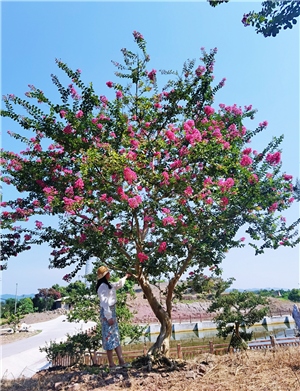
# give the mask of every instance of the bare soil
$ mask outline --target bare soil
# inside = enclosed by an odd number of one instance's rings
[[[40,390],[75,391],[100,391],[104,390],[113,391],[125,389],[136,391],[161,391],[165,390],[180,391],[235,391],[239,390],[250,391],[300,391],[300,355],[299,347],[287,347],[274,350],[238,352],[232,355],[218,356],[208,354],[199,356],[193,360],[179,363],[176,370],[171,371],[166,367],[154,367],[150,373],[144,368],[119,369],[111,371],[106,368],[92,367],[78,367],[44,370],[36,374],[30,379],[18,379],[11,381],[2,379],[2,390],[19,391],[36,391]]]

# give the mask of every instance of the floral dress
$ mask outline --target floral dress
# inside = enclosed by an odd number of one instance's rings
[[[104,314],[104,310],[105,309],[101,308],[100,315],[100,319],[102,327],[102,339],[103,349],[106,350],[112,350],[119,346],[120,345],[120,341],[118,324],[116,318],[116,316],[115,305],[113,305],[109,307],[112,313],[112,318],[114,321],[113,325],[110,326],[107,319],[105,318]]]

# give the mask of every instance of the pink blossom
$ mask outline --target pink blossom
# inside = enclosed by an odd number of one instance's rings
[[[87,238],[85,234],[82,233],[80,238],[79,239],[79,243],[80,243],[84,242]]]
[[[277,202],[276,202],[272,204],[271,207],[269,207],[268,211],[270,212],[268,213],[275,212],[275,210],[276,210],[278,206]]]
[[[208,204],[212,204],[213,203],[213,199],[212,198],[208,198],[208,200],[207,198],[205,202]]]
[[[292,203],[295,199],[292,197],[287,201],[290,203]]]
[[[211,184],[213,184],[212,179],[209,177],[205,179],[203,185],[205,187],[206,187]]]
[[[123,95],[121,91],[117,91],[116,96],[118,99],[122,99]]]
[[[42,149],[41,148],[40,144],[36,144],[34,147],[34,150],[40,152],[41,152]]]
[[[112,133],[111,131],[110,136],[116,138],[116,135],[113,131]]]
[[[170,213],[170,210],[166,208],[162,208],[162,212],[168,214]]]
[[[128,201],[129,205],[132,209],[137,208],[139,204],[138,203],[138,202],[136,198],[129,198]]]
[[[245,242],[245,237],[243,237],[239,240],[243,242],[244,240]]]
[[[167,244],[165,243],[167,242],[162,242],[159,247],[158,252],[161,253],[166,251]]]
[[[273,174],[269,173],[267,173],[266,176],[268,178],[272,178],[273,176]]]
[[[145,260],[148,260],[148,256],[143,253],[138,253],[138,258],[141,263],[144,263]]]
[[[67,282],[70,282],[71,281],[71,277],[70,274],[66,274],[62,279]]]
[[[223,197],[221,200],[221,206],[226,206],[228,203],[229,202],[227,197]]]
[[[43,225],[43,223],[39,221],[35,221],[35,224],[38,229],[41,229]]]
[[[131,161],[135,161],[138,155],[134,152],[133,151],[129,151],[127,155],[126,154],[126,158],[130,159]]]
[[[64,133],[69,134],[73,132],[73,130],[71,124],[68,124],[63,130]]]
[[[283,175],[284,180],[288,181],[293,179],[293,176],[291,175],[285,175],[287,174]]]
[[[80,109],[76,115],[76,118],[79,118],[83,116],[83,111],[81,110]]]
[[[207,69],[203,66],[201,66],[199,65],[195,72],[196,76],[200,77],[206,70]]]
[[[76,188],[78,187],[79,189],[83,189],[84,187],[84,183],[82,179],[83,178],[79,178],[75,183],[74,187]]]
[[[131,139],[130,142],[133,146],[137,148],[137,146],[138,148],[140,144],[137,140]]]
[[[282,221],[286,222],[286,218],[285,217],[281,217],[281,221]]]
[[[113,82],[109,81],[105,83],[107,84],[106,85],[110,88],[112,88],[113,84]]]
[[[176,222],[174,218],[171,216],[169,216],[163,219],[163,224],[164,226],[169,225],[171,225],[176,226]]]
[[[135,172],[130,169],[131,168],[126,167],[123,172],[125,180],[126,181],[130,184],[132,184],[132,181],[136,181],[137,180],[137,176]]]
[[[166,130],[166,135],[169,140],[176,140],[176,136],[175,135],[172,131],[168,130],[167,132]]]
[[[24,237],[25,241],[27,241],[31,239],[31,235],[27,235],[27,233]]]
[[[193,192],[193,190],[189,185],[184,192],[185,195],[188,196],[192,196]]]
[[[252,164],[252,159],[247,155],[243,155],[241,162],[240,161],[241,166],[243,166],[244,167]]]
[[[107,197],[107,194],[102,194],[104,195],[101,195],[100,199],[99,197],[100,201],[105,201]]]
[[[61,112],[60,110],[60,114],[61,118],[64,118],[67,113],[68,112],[66,112],[62,110]]]
[[[249,178],[249,180],[248,178],[249,183],[254,184],[254,182],[257,183],[258,181],[258,176],[256,174],[252,174]]]
[[[249,155],[251,153],[252,149],[250,148],[245,148],[247,149],[243,150],[243,154],[245,155]]]
[[[162,175],[164,178],[164,182],[162,182],[168,185],[169,183],[168,178],[169,180],[169,175],[165,170],[162,174]]]
[[[156,77],[157,70],[153,69],[152,70],[152,71],[148,73],[148,77],[150,81],[154,81]]]
[[[208,116],[209,116],[215,112],[215,111],[212,107],[208,106],[205,106],[204,109],[205,114]]]
[[[273,155],[270,153],[267,154],[266,161],[270,163],[272,165],[276,165],[280,162],[281,158],[281,153],[279,152],[274,153]]]

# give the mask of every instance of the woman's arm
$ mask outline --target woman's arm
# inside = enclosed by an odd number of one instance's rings
[[[131,276],[129,275],[131,274],[126,274],[123,278],[116,282],[112,282],[111,284],[116,290],[122,288],[125,284],[126,279]]]

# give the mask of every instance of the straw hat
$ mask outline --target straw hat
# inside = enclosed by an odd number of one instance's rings
[[[98,280],[102,278],[107,274],[110,272],[108,268],[106,266],[102,266],[98,268],[97,273],[97,278]]]

